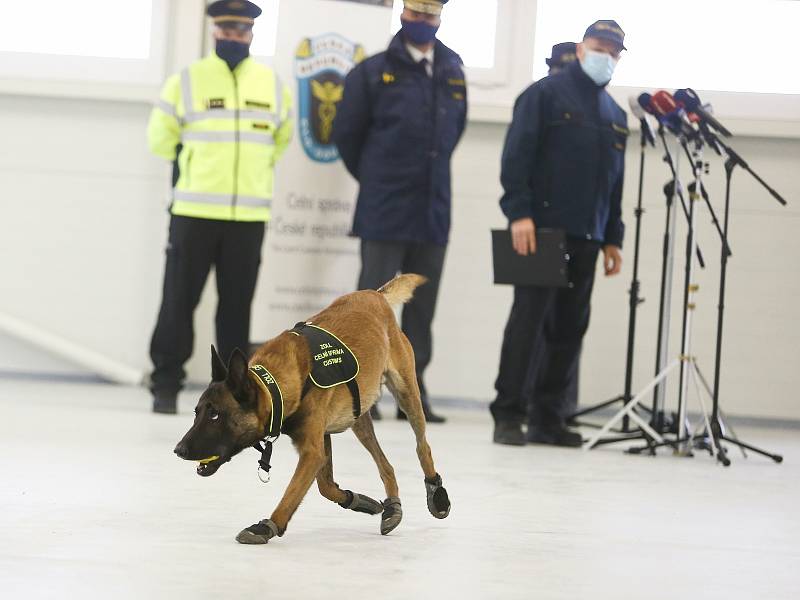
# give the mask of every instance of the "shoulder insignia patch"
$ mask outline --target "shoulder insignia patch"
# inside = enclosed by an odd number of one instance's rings
[[[612,123],[612,129],[616,132],[627,136],[629,133],[629,129],[626,127],[621,126],[615,123]]]
[[[245,104],[247,107],[267,110],[271,110],[271,104],[266,102],[260,102],[252,100],[245,100]]]

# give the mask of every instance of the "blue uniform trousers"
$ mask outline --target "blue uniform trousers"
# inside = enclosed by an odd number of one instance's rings
[[[600,245],[596,242],[568,239],[568,251],[570,255],[569,275],[571,286],[567,288],[549,288],[534,286],[515,286],[513,306],[505,329],[498,376],[495,385],[497,396],[490,408],[495,421],[522,423],[528,414],[540,429],[551,429],[564,426],[563,408],[570,386],[576,379],[582,339],[588,328],[590,313],[590,300],[594,282],[595,268]],[[537,381],[536,394],[530,394],[533,390],[532,381]]]

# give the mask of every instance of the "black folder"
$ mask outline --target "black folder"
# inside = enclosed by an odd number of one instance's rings
[[[568,257],[566,245],[566,236],[564,230],[548,229],[536,229],[536,253],[525,256],[519,255],[513,248],[510,230],[491,230],[492,236],[494,271],[494,283],[530,286],[555,287],[568,287]]]

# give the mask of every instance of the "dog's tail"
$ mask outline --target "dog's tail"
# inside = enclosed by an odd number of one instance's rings
[[[381,287],[378,291],[383,294],[389,304],[393,306],[407,303],[413,296],[415,289],[428,281],[424,276],[409,273],[399,275]]]

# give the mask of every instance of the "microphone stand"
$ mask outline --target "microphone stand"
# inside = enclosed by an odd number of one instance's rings
[[[702,157],[702,140],[693,136],[695,151],[689,154],[695,182],[691,187],[689,200],[686,263],[686,279],[684,287],[683,332],[680,355],[666,365],[667,347],[674,253],[674,236],[677,214],[673,207],[675,195],[683,200],[678,169],[679,149],[674,162],[668,148],[662,128],[659,133],[667,153],[665,160],[670,166],[674,180],[664,188],[668,198],[668,215],[664,246],[664,262],[662,271],[661,310],[659,333],[659,361],[655,377],[619,411],[606,422],[597,434],[584,443],[583,450],[589,450],[599,445],[641,438],[647,441],[647,447],[630,449],[629,453],[639,453],[647,449],[653,455],[657,447],[671,445],[678,453],[686,455],[686,443],[694,438],[694,432],[689,433],[685,423],[685,406],[684,399],[688,391],[689,377],[695,385],[707,428],[710,428],[710,422],[701,398],[698,380],[702,380],[702,375],[698,372],[695,359],[691,354],[692,312],[694,308],[693,297],[698,288],[693,281],[693,265],[695,257],[700,258],[695,230],[696,209],[695,204],[700,198],[698,191],[702,185],[702,175],[705,167]],[[663,402],[663,381],[680,366],[680,385],[678,439],[666,440],[661,435],[664,431],[658,415],[659,402]],[[641,428],[641,435],[635,437],[603,438],[626,415]],[[653,422],[647,424],[636,411],[639,405],[650,392],[658,387]],[[687,139],[683,132],[676,132],[678,144],[687,149]]]
[[[636,213],[637,219],[633,277],[630,293],[630,306],[624,394],[574,414],[573,419],[621,401],[624,405],[623,410],[616,415],[622,419],[621,430],[612,430],[623,435],[618,437],[602,438],[596,437],[591,446],[642,439],[647,441],[649,447],[660,446],[664,439],[657,434],[666,432],[664,413],[665,378],[661,375],[667,368],[669,325],[674,258],[674,247],[677,213],[675,209],[675,198],[678,198],[691,228],[690,211],[687,207],[680,182],[678,170],[680,153],[674,159],[667,143],[664,126],[660,123],[658,132],[664,151],[664,161],[668,164],[672,178],[664,187],[667,208],[663,248],[658,325],[658,335],[655,380],[648,390],[655,386],[653,410],[640,406],[643,394],[639,394],[633,403],[632,385],[636,314],[637,307],[644,301],[639,297],[640,283],[638,278],[641,216],[644,211],[641,207],[643,176],[644,148],[647,140],[642,133],[639,190]],[[652,414],[648,428],[643,428],[639,422],[641,418],[636,411],[641,408]],[[629,421],[632,417],[639,425],[638,432],[629,430]],[[695,252],[701,267],[705,266],[701,250],[697,246]],[[604,427],[604,434],[612,429]],[[651,433],[656,431],[656,438]]]
[[[727,243],[729,228],[731,185],[734,169],[739,166],[749,173],[782,205],[786,206],[786,201],[756,173],[752,170],[745,160],[733,149],[717,137],[716,141],[723,149],[728,158],[725,163],[726,185],[724,217],[724,226],[722,232],[724,244],[721,259],[715,365],[710,432],[716,445],[720,450],[717,455],[718,460],[725,466],[730,466],[730,458],[720,444],[723,440],[771,459],[777,463],[782,463],[783,457],[752,446],[726,434],[720,419],[719,399],[724,312],[724,303],[726,291],[726,278],[728,259],[731,255]]]
[[[659,402],[663,400],[663,382],[671,369],[679,367],[680,386],[679,384],[677,422],[673,426],[676,439],[657,442],[650,438],[645,448],[630,448],[627,453],[639,454],[645,451],[654,454],[657,448],[663,446],[672,446],[677,455],[692,456],[690,442],[700,439],[705,440],[705,435],[696,435],[696,430],[690,432],[687,420],[687,408],[690,382],[693,384],[701,411],[706,430],[711,430],[711,422],[702,397],[703,389],[711,399],[712,393],[699,367],[697,359],[692,353],[692,345],[693,315],[696,307],[695,296],[700,289],[695,280],[694,258],[697,254],[697,232],[695,227],[697,215],[697,204],[701,199],[705,200],[716,220],[707,193],[703,194],[703,175],[708,173],[708,165],[703,159],[703,147],[706,140],[698,136],[692,136],[691,140],[682,134],[679,138],[679,143],[690,162],[694,181],[689,185],[689,225],[687,233],[684,289],[683,294],[683,319],[680,355],[668,365],[661,366],[656,378],[658,387],[654,407],[654,418],[658,424],[659,419],[663,418],[663,413],[658,410]],[[712,438],[707,448],[715,458],[723,452],[717,440]],[[689,141],[693,142],[693,150],[689,149]],[[723,242],[723,248],[729,251],[727,244]],[[671,280],[671,269],[667,282]],[[666,308],[665,315],[670,311]]]
[[[673,157],[667,144],[663,125],[659,125],[659,134],[664,150],[664,161],[668,165],[672,179],[663,187],[666,200],[666,218],[662,251],[662,262],[655,373],[656,377],[667,366],[666,359],[668,354],[669,324],[672,294],[672,288],[674,261],[674,246],[676,223],[674,208],[674,200],[676,196],[680,199],[683,209],[689,222],[689,217],[680,181],[678,168],[679,164]],[[656,385],[653,396],[652,423],[657,430],[663,431],[665,427],[664,408],[664,400],[666,392],[666,381],[661,381]],[[704,260],[698,247],[697,256],[700,263],[704,269]]]

